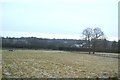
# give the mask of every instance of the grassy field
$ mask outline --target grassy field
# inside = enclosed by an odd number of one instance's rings
[[[107,57],[100,56],[91,54],[86,54],[88,53],[83,54],[83,52],[77,52],[61,51],[43,50],[17,50],[13,51],[3,50],[2,53],[2,77],[11,78],[52,78],[50,77],[55,78],[88,78],[105,77],[113,77],[117,76],[118,72],[118,58],[108,57],[112,55],[110,55]]]

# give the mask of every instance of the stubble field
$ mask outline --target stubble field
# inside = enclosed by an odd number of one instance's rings
[[[5,78],[94,78],[98,77],[100,78],[113,77],[117,76],[118,72],[118,59],[116,58],[111,57],[111,55],[114,56],[113,54],[109,54],[109,56],[105,57],[97,55],[89,54],[86,53],[88,52],[78,52],[62,51],[44,50],[13,50],[15,51],[2,50],[2,77]]]

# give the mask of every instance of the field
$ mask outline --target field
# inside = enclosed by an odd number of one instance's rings
[[[43,50],[16,50],[12,51],[4,50],[2,52],[2,77],[5,78],[93,78],[100,77],[104,78],[109,77],[113,77],[117,76],[118,72],[118,59],[114,57],[110,57],[112,56],[110,55],[115,56],[117,55],[109,54],[109,55],[105,57],[97,55],[89,54],[86,53],[88,52],[79,52],[61,51]]]

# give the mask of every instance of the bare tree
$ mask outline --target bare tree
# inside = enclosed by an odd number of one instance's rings
[[[97,42],[97,40],[104,37],[104,33],[103,32],[100,28],[96,27],[98,28],[94,28],[93,31],[93,39],[92,37],[93,41],[92,45],[93,53],[94,54],[95,53],[95,49]]]
[[[89,55],[90,53],[90,43],[92,36],[92,29],[90,28],[86,28],[85,31],[84,29],[82,33],[84,37],[88,44],[89,48]]]
[[[94,28],[93,33],[93,38],[98,39],[104,36],[104,33],[103,32],[100,28],[96,27],[98,28]]]
[[[85,39],[88,43],[89,49],[89,53],[90,55],[91,47],[91,43],[92,45],[93,55],[95,53],[95,49],[98,38],[99,39],[104,37],[104,35],[103,31],[99,28],[98,27],[93,29],[91,28],[86,28],[85,31],[84,29],[82,33]],[[92,44],[91,42],[92,39]]]

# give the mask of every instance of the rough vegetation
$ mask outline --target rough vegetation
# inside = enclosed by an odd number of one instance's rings
[[[99,39],[95,40],[95,44],[94,42],[94,39],[92,39],[90,43],[92,44],[89,44],[88,45],[88,41],[86,40],[81,40],[65,39],[47,39],[43,38],[31,37],[23,37],[19,38],[9,37],[6,38],[2,37],[2,48],[17,48],[21,49],[19,48],[24,49],[48,49],[57,50],[72,51],[92,51],[94,50],[96,52],[107,52],[118,53],[118,48],[119,50],[118,46],[120,42],[120,39],[118,42],[114,41],[109,41],[105,39]],[[87,48],[90,47],[90,45],[92,45],[91,48]]]
[[[84,55],[83,52],[72,52],[64,51],[40,50],[17,50],[11,51],[7,50],[3,50],[2,53],[2,77],[5,78],[52,78],[50,77],[55,78],[95,78],[99,77],[100,78],[113,77],[117,76],[118,72],[118,60],[117,58],[98,56],[99,55],[88,54],[84,52]]]

